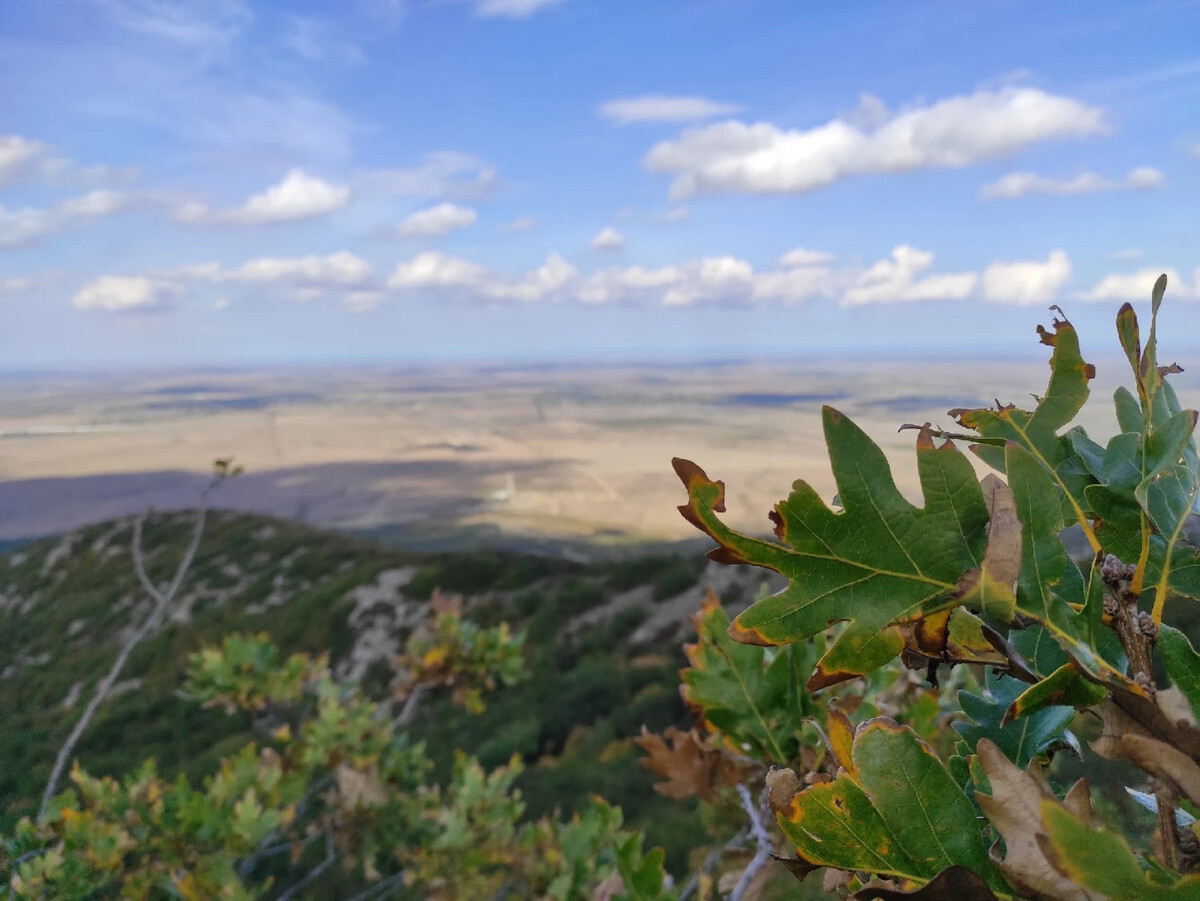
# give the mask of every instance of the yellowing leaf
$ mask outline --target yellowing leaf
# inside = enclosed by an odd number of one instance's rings
[[[790,810],[778,818],[785,837],[795,846],[798,859],[808,864],[895,878],[920,886],[932,881],[949,866],[964,866],[998,889],[1003,884],[987,856],[973,805],[934,753],[910,729],[881,718],[860,725],[853,743],[853,772],[844,769],[832,782],[815,785],[793,797]]]

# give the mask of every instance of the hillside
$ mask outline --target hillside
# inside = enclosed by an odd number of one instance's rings
[[[706,585],[714,587],[729,603],[742,605],[760,588],[761,576],[744,568],[706,566],[702,557],[662,554],[589,564],[528,555],[497,553],[415,554],[266,517],[214,512],[172,621],[134,651],[117,694],[101,711],[78,748],[78,760],[94,774],[119,774],[152,755],[164,772],[199,777],[252,737],[248,718],[202,709],[177,695],[187,653],[232,631],[265,631],[286,651],[328,651],[340,678],[358,681],[376,697],[388,692],[390,661],[414,623],[421,621],[434,588],[463,595],[468,616],[486,624],[505,619],[528,632],[529,681],[494,696],[482,716],[471,717],[435,698],[424,707],[413,727],[440,767],[448,768],[455,748],[470,750],[491,766],[519,753],[530,765],[521,783],[532,816],[559,806],[570,811],[596,792],[623,806],[631,822],[648,830],[650,841],[666,846],[674,867],[702,836],[702,827],[654,792],[628,740],[646,723],[652,730],[687,721],[677,690],[681,641]],[[26,545],[0,558],[0,829],[34,809],[56,752],[94,684],[112,661],[123,635],[150,605],[135,578],[130,559],[131,520],[122,518]],[[173,571],[191,526],[186,514],[162,514],[149,519],[144,533],[148,569],[160,581]],[[674,811],[669,830],[656,814],[669,808]]]

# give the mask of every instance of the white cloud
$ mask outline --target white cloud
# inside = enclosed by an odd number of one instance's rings
[[[663,220],[669,222],[678,222],[687,219],[689,214],[687,208],[683,207],[675,207],[670,209],[662,215]]]
[[[366,312],[378,308],[384,297],[384,292],[376,290],[361,290],[349,292],[343,300],[343,306],[353,312]]]
[[[884,303],[963,299],[973,294],[978,278],[974,272],[933,275],[922,278],[917,277],[932,266],[934,254],[906,245],[899,245],[893,249],[891,257],[877,262],[859,276],[840,299],[843,306],[856,306],[875,303]]]
[[[486,283],[489,272],[482,266],[435,251],[420,253],[409,261],[398,264],[387,283],[388,287],[402,290],[428,288],[463,288],[480,286]]]
[[[54,233],[84,220],[98,218],[116,213],[127,208],[133,201],[133,197],[125,193],[107,190],[99,190],[74,198],[68,199],[49,209],[26,208],[9,211],[0,205],[0,247],[9,247],[27,243]]]
[[[358,173],[354,181],[363,196],[377,195],[466,198],[484,196],[495,187],[497,176],[495,168],[475,155],[454,151],[439,151],[426,154],[421,165],[412,168],[370,170]]]
[[[365,54],[358,44],[335,35],[329,23],[315,16],[293,15],[288,17],[283,42],[300,57],[310,62],[334,61],[349,66],[360,66],[366,62]]]
[[[530,230],[536,226],[537,220],[531,216],[522,216],[501,225],[498,230],[505,233],[512,233]]]
[[[0,294],[9,293],[14,293],[31,289],[36,285],[35,279],[24,277],[8,277],[10,278],[0,279]]]
[[[542,10],[562,3],[565,0],[473,0],[476,14],[482,17],[526,18]]]
[[[335,185],[310,175],[299,169],[291,169],[281,182],[250,198],[241,207],[220,211],[211,210],[206,204],[196,202],[185,204],[176,210],[174,218],[179,222],[189,224],[225,224],[254,225],[307,219],[329,214],[345,207],[350,202],[351,190],[349,186]]]
[[[1023,305],[1046,303],[1054,300],[1062,286],[1070,276],[1071,268],[1067,254],[1061,250],[1055,250],[1043,261],[1032,260],[1028,261],[994,262],[985,269],[982,275],[982,293],[987,300],[1000,303]]]
[[[1111,257],[1115,260],[1121,261],[1138,259],[1144,255],[1144,250],[1137,248],[1127,248],[1115,252]]]
[[[929,168],[960,167],[1007,156],[1042,141],[1103,134],[1109,131],[1101,109],[1032,88],[1011,87],[996,91],[981,91],[899,113],[870,131],[839,118],[809,130],[786,130],[766,121],[753,124],[731,121],[685,131],[677,138],[654,145],[643,161],[651,171],[676,175],[670,190],[674,198],[705,192],[801,193],[830,185],[841,178],[870,173],[890,173]]]
[[[780,259],[780,265],[786,268],[816,266],[825,265],[833,261],[834,255],[830,253],[808,249],[803,247],[797,247],[784,254]]]
[[[451,203],[443,203],[431,208],[415,212],[404,219],[397,228],[398,234],[404,238],[441,236],[456,230],[467,228],[478,220],[477,211]]]
[[[3,184],[37,157],[46,151],[46,145],[25,138],[15,135],[0,135],[0,184]]]
[[[1193,157],[1200,159],[1200,141],[1190,147],[1190,152]]]
[[[271,283],[288,283],[314,287],[358,286],[370,280],[372,269],[368,262],[348,251],[344,250],[326,255],[313,255],[298,257],[263,257],[252,259],[234,268],[224,267],[217,263],[204,263],[173,270],[167,274],[173,277],[216,282]]]
[[[736,257],[724,256],[703,259],[684,267],[683,278],[663,295],[663,305],[668,306],[689,306],[700,302],[745,299],[752,293],[754,284],[754,271],[750,264]]]
[[[673,265],[652,270],[638,265],[626,268],[602,270],[591,274],[585,279],[578,292],[579,300],[587,304],[597,304],[632,299],[643,296],[650,292],[660,291],[681,281],[683,277],[683,271]]]
[[[788,303],[797,303],[820,297],[833,297],[846,279],[844,274],[822,265],[805,265],[779,271],[770,271],[759,274],[755,280],[752,297],[757,300],[778,300]]]
[[[1168,297],[1191,299],[1200,297],[1200,268],[1193,273],[1194,285],[1189,287],[1175,268],[1146,267],[1131,273],[1115,273],[1106,275],[1090,289],[1077,295],[1080,299],[1103,302],[1128,301],[1144,301],[1149,299],[1154,283],[1161,274],[1166,273],[1168,278]]]
[[[697,121],[737,113],[741,107],[696,96],[666,95],[645,95],[636,97],[613,99],[600,105],[597,110],[598,115],[618,125],[626,125],[634,123],[675,123]]]
[[[477,264],[441,253],[432,251],[419,254],[411,260],[398,265],[386,283],[389,288],[402,291],[429,290],[452,290],[477,299],[529,302],[555,296],[564,291],[578,276],[577,270],[556,254],[552,254],[543,265],[519,278],[509,278]]]
[[[1160,187],[1164,180],[1162,173],[1152,167],[1145,166],[1132,169],[1123,180],[1112,180],[1092,172],[1084,172],[1070,179],[1058,179],[1031,172],[1011,173],[981,188],[980,195],[985,199],[1013,199],[1027,194],[1068,195],[1095,193],[1122,189],[1147,190]]]
[[[593,249],[607,251],[615,251],[624,248],[626,241],[624,235],[611,226],[603,229],[592,238],[591,245]]]
[[[487,296],[496,299],[530,302],[557,295],[578,277],[578,271],[558,254],[551,254],[543,265],[513,282],[501,281],[488,287]]]
[[[179,286],[170,282],[143,276],[101,276],[83,287],[72,297],[72,305],[78,310],[94,310],[111,312],[128,311],[147,311],[161,309],[170,304],[180,293]]]
[[[248,5],[240,0],[96,0],[116,24],[131,31],[150,37],[202,49],[216,49],[233,41],[252,20]]]

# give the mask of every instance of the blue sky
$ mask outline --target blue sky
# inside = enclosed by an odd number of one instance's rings
[[[0,7],[0,369],[452,360],[661,360],[853,353],[1029,352],[1049,303],[1061,303],[1092,347],[1107,350],[1118,303],[1145,300],[1157,272],[1171,273],[1167,320],[1175,345],[1199,346],[1200,3],[813,3],[755,0],[360,0],[332,3],[237,0],[62,0]]]

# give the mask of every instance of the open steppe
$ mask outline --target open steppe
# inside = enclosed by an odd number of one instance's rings
[[[321,369],[10,377],[0,380],[0,538],[13,539],[47,534],[150,507],[167,509],[194,505],[213,459],[232,456],[246,467],[247,474],[219,489],[216,506],[276,515],[340,529],[373,530],[416,541],[433,536],[488,535],[508,540],[671,541],[697,537],[675,510],[684,493],[669,464],[673,456],[689,457],[727,485],[728,520],[741,528],[765,533],[767,510],[804,476],[827,498],[834,494],[820,427],[821,404],[835,405],[865,428],[892,459],[899,489],[919,502],[911,449],[915,433],[896,431],[904,421],[953,427],[947,409],[1004,401],[1027,407],[1049,377],[1045,358],[1018,360],[834,360],[664,366]],[[1097,438],[1112,433],[1111,391],[1126,375],[1124,360],[1100,360],[1090,408],[1079,421]],[[1174,379],[1184,404],[1200,405],[1200,383],[1190,371]]]

